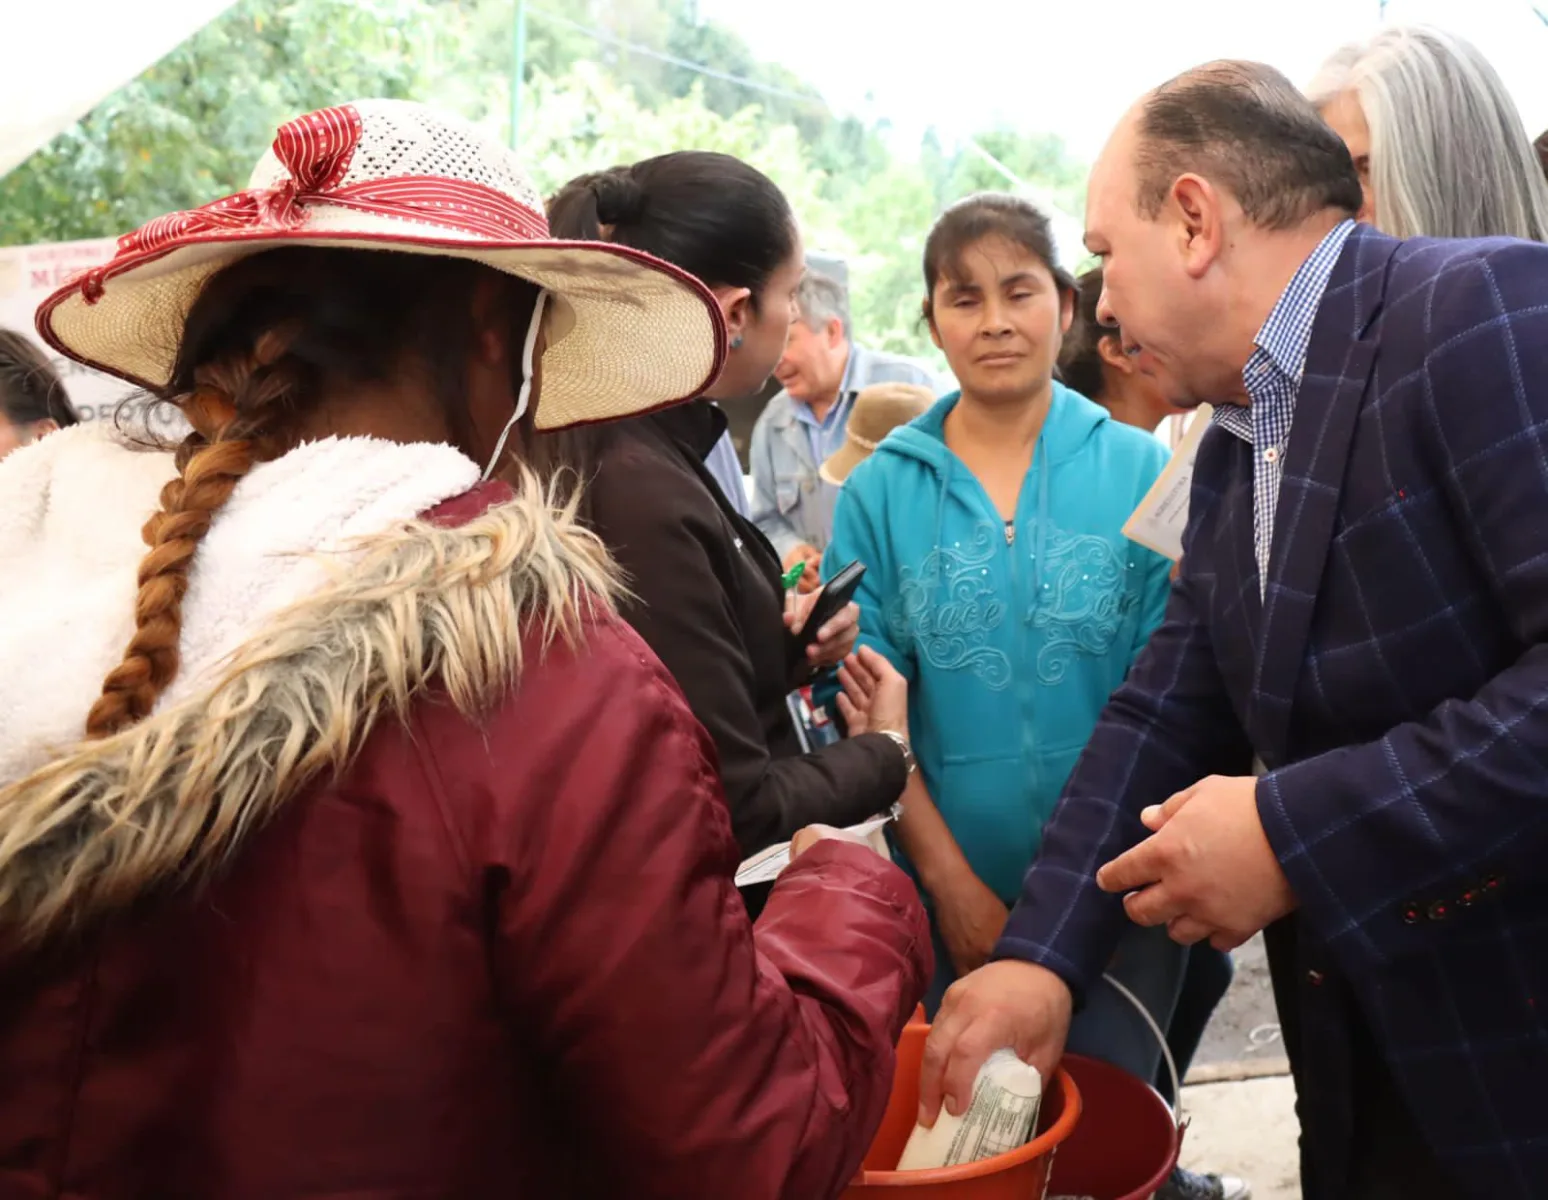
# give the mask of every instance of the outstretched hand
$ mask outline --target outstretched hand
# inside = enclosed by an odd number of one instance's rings
[[[864,646],[847,658],[837,674],[843,690],[837,697],[838,708],[852,737],[865,732],[890,732],[908,738],[908,683],[887,658],[869,646]]]

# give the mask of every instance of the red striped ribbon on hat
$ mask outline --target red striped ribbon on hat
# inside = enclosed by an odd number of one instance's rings
[[[304,191],[288,181],[275,188],[244,191],[192,210],[168,214],[119,239],[117,257],[160,249],[175,242],[209,233],[293,229],[304,223],[306,206],[323,205],[343,207],[370,214],[432,225],[502,241],[543,239],[549,235],[545,218],[498,190],[470,181],[428,176],[403,176],[367,181],[325,191]]]
[[[501,191],[470,180],[435,176],[399,176],[365,180],[339,187],[361,137],[361,117],[351,106],[343,106],[314,113],[281,127],[273,147],[288,176],[274,187],[243,191],[192,210],[165,215],[120,238],[114,260],[83,277],[82,296],[90,304],[100,298],[103,281],[122,260],[205,235],[279,233],[304,225],[308,206],[331,206],[502,241],[543,239],[550,236],[546,217]]]

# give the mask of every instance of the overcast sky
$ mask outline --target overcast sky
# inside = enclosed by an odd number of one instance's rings
[[[930,123],[958,135],[1000,121],[1022,130],[1058,132],[1084,160],[1094,156],[1122,110],[1146,88],[1198,62],[1222,56],[1271,62],[1304,87],[1322,60],[1342,43],[1375,30],[1380,16],[1379,0],[1057,0],[782,0],[772,4],[738,0],[700,0],[700,13],[737,29],[762,56],[786,64],[818,86],[839,109],[891,120],[910,143]],[[1387,23],[1424,21],[1444,26],[1473,40],[1502,72],[1533,135],[1548,126],[1548,30],[1527,0],[1388,0]]]

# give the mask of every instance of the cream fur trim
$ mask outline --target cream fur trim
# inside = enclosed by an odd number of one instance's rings
[[[600,542],[528,478],[519,497],[451,530],[416,520],[400,522],[346,548],[348,567],[287,608],[269,615],[210,675],[206,683],[114,737],[65,745],[49,763],[0,787],[0,943],[38,944],[90,924],[151,894],[204,881],[289,800],[321,774],[344,770],[378,719],[405,716],[420,691],[437,683],[470,720],[487,710],[520,677],[524,633],[545,647],[557,638],[578,639],[592,606],[606,607],[616,588],[615,569]],[[45,642],[33,657],[34,672],[50,653]]]
[[[159,505],[159,491],[176,472],[171,454],[131,449],[99,426],[79,426],[45,438],[0,465],[0,637],[0,784],[19,777],[51,760],[77,739],[106,676],[120,661],[132,633],[137,567],[147,551],[139,529]],[[477,484],[477,466],[451,447],[353,438],[313,442],[252,470],[237,486],[198,547],[183,608],[179,673],[160,701],[166,706],[208,688],[221,663],[275,613],[323,587],[332,571],[349,567],[345,546],[409,519]]]

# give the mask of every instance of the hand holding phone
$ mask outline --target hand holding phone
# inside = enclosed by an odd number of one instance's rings
[[[863,563],[855,561],[844,567],[820,589],[809,608],[804,622],[795,635],[797,649],[803,654],[815,644],[822,628],[841,613],[851,603],[866,569]]]

